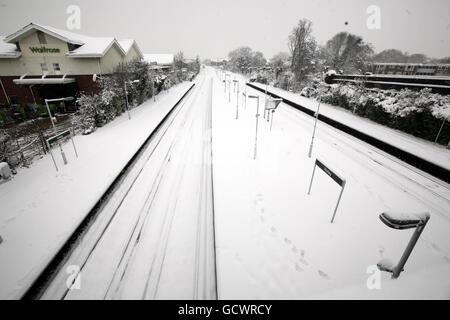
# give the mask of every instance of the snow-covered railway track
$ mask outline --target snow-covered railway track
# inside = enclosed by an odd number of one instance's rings
[[[69,246],[59,259],[27,293],[26,298],[61,299],[96,298],[141,298],[148,299],[157,298],[162,278],[163,279],[167,250],[173,240],[173,220],[180,215],[179,208],[183,199],[178,199],[186,172],[186,164],[176,162],[183,161],[183,156],[188,156],[194,140],[192,134],[196,117],[210,113],[211,106],[199,103],[199,96],[204,96],[207,89],[204,78],[200,77],[199,83],[164,120],[139,154],[117,182],[115,187],[101,201],[94,219],[73,237]],[[196,229],[184,230],[185,234],[204,235],[200,245],[192,255],[196,260],[196,275],[192,298],[216,298],[215,267],[215,260],[199,272],[199,266],[206,263],[200,259],[210,260],[215,253],[212,225],[212,205],[205,211],[192,212],[195,215],[207,217],[209,223],[201,230]],[[208,185],[200,194],[212,204],[212,186]],[[135,285],[136,268],[141,269],[139,285]],[[67,288],[72,284],[76,284],[80,279],[81,289]],[[210,136],[210,127],[205,126],[206,133]],[[202,163],[202,170],[212,172]],[[74,265],[76,272],[68,273]],[[206,255],[198,250],[208,251]]]

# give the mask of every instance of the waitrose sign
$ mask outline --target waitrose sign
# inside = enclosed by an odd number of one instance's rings
[[[41,47],[29,47],[32,53],[60,53],[60,49],[58,48],[48,48],[43,46]]]

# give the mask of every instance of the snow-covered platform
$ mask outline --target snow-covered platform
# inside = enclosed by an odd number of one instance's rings
[[[240,81],[240,92],[260,96],[260,110],[257,160],[253,160],[255,128],[256,99],[248,99],[246,107],[239,103],[239,119],[236,120],[236,93],[232,92],[230,101],[220,77],[215,79],[213,99],[213,149],[215,206],[217,233],[218,275],[219,297],[223,299],[381,299],[430,298],[449,299],[450,280],[447,275],[450,271],[450,190],[448,184],[433,178],[366,143],[322,122],[318,123],[312,158],[308,158],[308,151],[314,124],[314,118],[282,102],[276,110],[272,130],[262,116],[264,93],[245,85],[246,79],[237,75],[230,75]],[[380,221],[379,215],[386,211],[412,213],[429,212],[430,218],[399,279],[392,279],[389,273],[379,272],[376,263],[385,258],[398,261],[408,243],[412,230],[393,230]],[[307,192],[316,157],[347,181],[334,222],[330,222],[341,188],[322,170],[317,169],[310,196]],[[425,156],[440,148],[395,131],[395,138],[401,146],[403,140],[412,147]],[[368,122],[326,105],[323,112],[339,114],[363,128]],[[388,139],[391,131],[375,124],[368,124],[369,130]],[[292,95],[295,99],[315,110],[317,102]],[[443,163],[448,157],[445,150],[439,150],[437,157]]]
[[[321,102],[320,114],[370,136],[425,160],[429,162],[450,171],[450,150],[444,147],[397,130],[376,123],[368,119],[356,115],[345,109],[327,104]],[[297,104],[314,112],[317,110],[318,102],[313,99],[307,98],[291,92],[270,86],[267,86],[267,91]],[[266,85],[258,83],[250,83],[262,90],[266,90]]]
[[[11,299],[20,298],[61,247],[103,194],[154,129],[193,84],[186,82],[171,88],[169,92],[159,94],[156,102],[149,100],[141,106],[131,110],[131,121],[125,114],[88,136],[78,136],[74,138],[80,158],[76,159],[70,145],[64,146],[69,165],[63,166],[59,151],[53,151],[60,170],[56,172],[49,154],[33,163],[31,167],[23,170],[10,181],[0,185],[0,201],[1,205],[0,222],[0,236],[4,239],[0,246],[0,299]]]

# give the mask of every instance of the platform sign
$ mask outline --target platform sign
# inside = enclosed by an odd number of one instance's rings
[[[338,184],[342,187],[344,184],[345,186],[345,180],[341,178],[327,167],[327,166],[320,161],[321,160],[316,159],[316,166],[317,166],[321,169],[329,176]]]
[[[323,171],[334,181],[341,186],[341,190],[339,196],[331,221],[331,223],[333,223],[343,192],[346,184],[346,180],[342,178],[336,173],[327,166],[321,161],[318,159],[316,159],[308,191],[308,195],[310,194],[314,176],[316,167],[318,167]]]
[[[65,131],[55,136],[48,139],[47,140],[47,141],[50,146],[56,142],[57,142],[70,135],[71,135],[70,129]]]

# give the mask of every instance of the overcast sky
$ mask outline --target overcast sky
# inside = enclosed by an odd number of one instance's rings
[[[66,21],[69,16],[66,12],[67,7],[73,3],[81,8],[81,29],[71,31],[93,36],[113,36],[117,38],[134,38],[144,53],[160,53],[184,51],[185,56],[192,57],[199,54],[201,58],[211,58],[226,57],[230,50],[245,45],[263,52],[267,59],[280,51],[287,51],[287,40],[289,33],[301,17],[313,21],[313,33],[319,43],[323,44],[339,31],[346,31],[362,36],[365,41],[372,43],[377,51],[394,48],[411,53],[423,53],[433,57],[450,56],[450,0],[309,0],[119,0],[0,0],[0,35],[7,35],[30,22],[35,22],[67,30]],[[366,12],[369,5],[377,5],[381,10],[381,30],[369,30],[366,23],[369,16]]]

